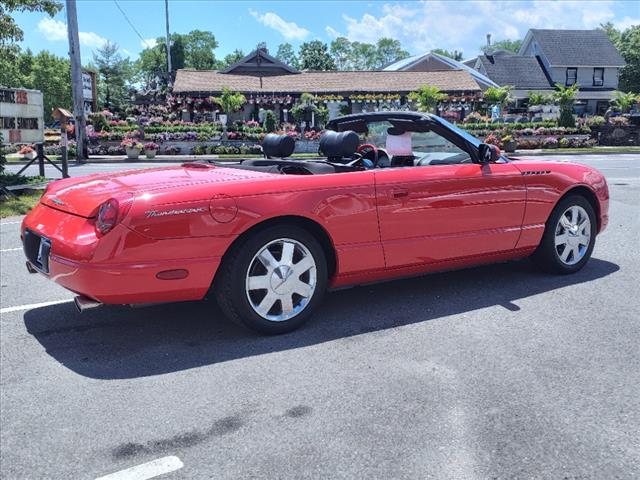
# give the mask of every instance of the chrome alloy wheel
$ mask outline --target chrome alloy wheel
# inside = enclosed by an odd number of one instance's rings
[[[246,294],[250,305],[257,314],[266,320],[279,322],[284,321],[296,316],[306,307],[313,296],[316,286],[317,275],[315,260],[308,248],[297,240],[286,238],[281,238],[272,241],[262,247],[250,262],[246,277]]]
[[[574,205],[565,210],[558,220],[555,231],[555,246],[558,257],[565,265],[573,265],[579,262],[584,256],[588,250],[591,239],[591,225],[589,217],[586,211],[582,206]]]

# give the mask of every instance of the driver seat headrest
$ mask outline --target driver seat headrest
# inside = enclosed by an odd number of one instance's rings
[[[352,156],[356,151],[360,142],[358,135],[353,131],[336,132],[331,130],[326,130],[320,138],[320,150],[326,157],[339,159]]]

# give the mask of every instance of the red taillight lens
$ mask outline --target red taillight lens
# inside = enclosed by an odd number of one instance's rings
[[[111,198],[102,204],[99,209],[96,221],[96,229],[99,234],[104,235],[110,231],[119,223],[124,219],[130,208],[132,203],[133,197],[118,201],[116,198]]]
[[[96,222],[96,230],[103,235],[109,232],[118,223],[119,209],[119,202],[113,198],[108,200],[100,206]]]

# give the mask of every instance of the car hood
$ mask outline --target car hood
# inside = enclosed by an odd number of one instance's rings
[[[183,189],[189,186],[216,183],[224,183],[244,181],[272,176],[271,174],[246,170],[211,166],[203,164],[196,166],[192,164],[183,164],[182,166],[132,170],[115,173],[105,173],[61,180],[51,183],[40,202],[53,208],[84,217],[92,217],[96,215],[100,205],[110,198],[125,198],[164,189]]]

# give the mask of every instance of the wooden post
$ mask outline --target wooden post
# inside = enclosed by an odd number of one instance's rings
[[[62,172],[63,178],[69,178],[68,171],[68,140],[66,128],[66,124],[61,123],[61,152]]]
[[[45,176],[44,155],[44,150],[43,143],[38,143],[36,146],[39,170],[39,175],[43,177]]]
[[[73,103],[74,107],[76,142],[76,156],[77,162],[81,162],[85,159],[84,155],[85,149],[85,118],[83,93],[82,70],[79,41],[77,17],[76,0],[66,0],[67,21],[68,29],[69,53],[71,66],[72,88]]]

